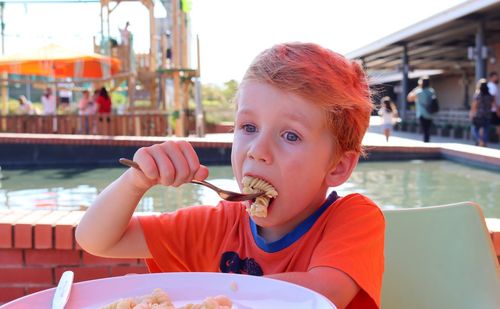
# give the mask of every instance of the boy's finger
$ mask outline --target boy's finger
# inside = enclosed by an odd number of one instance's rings
[[[144,176],[151,180],[156,180],[159,176],[156,164],[153,157],[152,156],[149,152],[147,148],[143,147],[138,150],[134,155],[133,160],[138,163],[141,169]]]
[[[188,179],[189,180],[191,180],[194,176],[195,172],[199,169],[200,164],[199,159],[195,151],[190,143],[185,141],[182,141],[178,144],[180,149],[184,155],[189,166],[190,173]]]
[[[197,180],[204,180],[208,177],[209,173],[209,171],[207,167],[203,165],[200,165],[198,170],[195,173],[193,178]]]
[[[159,151],[159,152],[155,154],[155,159],[157,163],[158,167],[159,175],[159,183],[166,186],[170,186],[175,180],[176,175],[177,171],[173,163],[167,154],[163,151]]]
[[[188,181],[189,174],[190,174],[189,170],[189,166],[184,156],[177,143],[173,142],[169,142],[162,144],[162,146],[169,158],[172,163],[175,170],[175,176],[173,181],[172,186],[177,187]]]

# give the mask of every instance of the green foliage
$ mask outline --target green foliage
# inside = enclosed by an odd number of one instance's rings
[[[126,95],[120,92],[116,91],[113,91],[111,95],[111,100],[113,104],[113,106],[118,106],[120,105],[127,104],[127,99]]]
[[[224,84],[225,88],[223,89],[223,93],[226,100],[226,102],[232,102],[236,94],[238,87],[238,82],[235,80],[231,80],[225,83]]]
[[[238,82],[234,80],[230,80],[222,86],[211,84],[202,85],[202,95],[206,121],[210,123],[233,122],[234,120],[234,116],[235,104],[233,100],[237,91],[238,86]]]

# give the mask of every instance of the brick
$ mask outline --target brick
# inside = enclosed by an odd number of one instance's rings
[[[33,229],[34,224],[42,217],[47,215],[51,213],[51,210],[37,210],[30,213],[16,221],[14,227],[14,248],[33,248],[33,241],[32,237]]]
[[[0,248],[9,248],[13,247],[13,227],[16,221],[27,215],[31,213],[31,211],[23,210],[15,210],[12,211],[0,213]]]
[[[40,283],[53,284],[53,275],[52,268],[32,267],[6,267],[0,266],[0,284],[10,284],[8,285],[17,284],[23,284]]]
[[[492,237],[493,244],[496,254],[496,255],[500,257],[500,232],[492,232],[491,235],[491,239]]]
[[[25,291],[24,287],[1,287],[0,285],[0,304],[5,302],[9,302],[25,295]]]
[[[34,231],[35,237],[35,248],[40,249],[46,249],[53,248],[53,229],[57,221],[61,218],[67,215],[70,211],[54,211],[49,214],[43,217],[36,223]]]
[[[34,243],[34,247],[37,249],[49,249],[53,248],[53,226],[48,224],[39,224],[34,227],[34,236],[35,240]]]
[[[32,240],[32,230],[33,226],[28,224],[16,224],[13,228],[14,242],[13,247],[16,248],[32,248],[33,243]]]
[[[55,274],[56,282],[59,280],[65,270],[70,270],[74,272],[74,282],[78,282],[97,279],[110,277],[110,266],[81,266],[79,267],[57,267],[55,270]]]
[[[149,272],[146,266],[113,266],[115,267],[111,267],[111,276],[121,276],[131,274],[144,274]]]
[[[67,249],[65,250],[73,249],[74,245],[74,226],[70,225],[61,225],[57,224],[55,228],[55,248],[58,249]]]
[[[5,266],[9,265],[10,266],[22,266],[23,264],[23,251],[19,249],[0,249],[0,265]]]
[[[92,255],[84,251],[83,250],[82,259],[82,263],[86,265],[137,265],[138,263],[138,259],[120,258],[105,258]]]
[[[75,241],[74,240],[74,230],[76,226],[79,222],[83,216],[85,212],[83,211],[72,211],[65,216],[61,218],[56,222],[55,231],[55,249],[73,249]]]
[[[490,233],[494,248],[495,249],[496,255],[500,257],[500,219],[498,218],[487,218],[485,219],[487,227]]]
[[[74,249],[79,251],[83,251],[83,250],[76,240],[75,238],[74,247],[75,247]]]
[[[36,249],[34,250],[26,250],[25,255],[26,265],[36,266],[35,265],[51,266],[60,265],[58,266],[69,265],[80,265],[80,253],[76,251],[70,250],[62,250],[46,249],[44,250]]]

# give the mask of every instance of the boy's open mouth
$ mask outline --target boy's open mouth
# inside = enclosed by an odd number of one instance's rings
[[[243,188],[243,193],[247,194],[261,192],[265,192],[265,194],[259,197],[252,201],[251,205],[247,207],[247,211],[251,216],[260,217],[267,217],[267,209],[271,202],[278,194],[275,188],[269,183],[262,179],[250,176],[244,176],[242,180]]]

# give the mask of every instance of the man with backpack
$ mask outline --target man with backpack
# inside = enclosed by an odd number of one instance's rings
[[[439,106],[437,102],[437,98],[434,89],[430,87],[430,80],[428,76],[423,76],[418,81],[418,86],[415,88],[408,94],[407,99],[410,102],[415,102],[416,108],[416,117],[419,121],[422,128],[423,134],[423,142],[430,142],[430,132],[432,125],[432,114],[436,113],[439,109]]]

